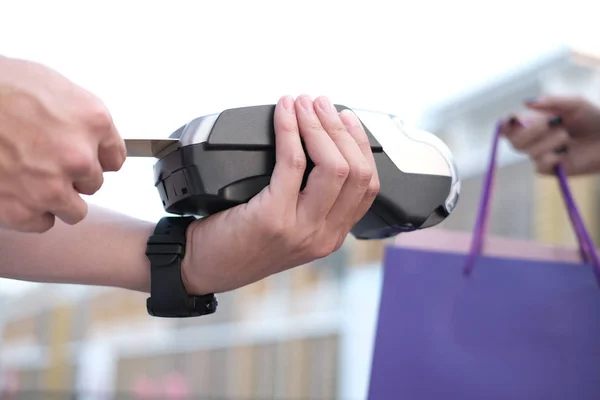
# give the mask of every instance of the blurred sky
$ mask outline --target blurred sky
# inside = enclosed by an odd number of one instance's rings
[[[477,85],[565,43],[585,38],[588,27],[595,27],[592,2],[504,1],[325,1],[87,1],[0,1],[0,54],[31,59],[48,65],[99,96],[108,106],[123,137],[164,137],[192,118],[226,108],[252,104],[275,103],[282,94],[328,95],[335,101],[353,107],[374,109],[400,115],[409,122],[416,121],[425,107]],[[163,214],[159,198],[152,183],[152,160],[129,159],[121,172],[108,174],[103,188],[88,200],[141,218],[155,220]],[[21,290],[23,285],[0,279],[0,293]]]

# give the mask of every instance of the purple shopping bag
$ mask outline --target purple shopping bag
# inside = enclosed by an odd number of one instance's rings
[[[432,229],[405,235],[397,240],[397,245],[387,248],[384,261],[384,278],[373,358],[369,391],[369,400],[395,399],[526,400],[575,400],[600,399],[600,288],[597,277],[600,266],[597,255],[572,198],[563,171],[558,167],[557,174],[569,215],[580,243],[580,252],[533,243],[497,238],[483,239],[493,178],[498,133],[495,139],[474,236]]]

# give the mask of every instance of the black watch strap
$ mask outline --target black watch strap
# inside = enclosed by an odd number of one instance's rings
[[[156,226],[153,235],[147,240],[146,255],[150,262],[151,274],[151,285],[150,296],[147,300],[147,310],[150,315],[158,317],[184,318],[205,315],[215,313],[217,306],[217,300],[213,293],[201,296],[189,296],[184,286],[181,274],[181,263],[185,255],[186,243],[186,233],[188,226],[197,219],[193,217],[163,217]]]

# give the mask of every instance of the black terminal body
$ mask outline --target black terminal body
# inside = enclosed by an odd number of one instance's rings
[[[158,160],[154,167],[154,180],[166,211],[173,214],[184,215],[207,216],[247,202],[269,184],[275,164],[274,104],[225,110],[217,115],[197,118],[173,133],[170,137],[180,139],[180,146]],[[393,236],[399,233],[430,227],[443,221],[450,213],[446,203],[451,193],[454,177],[448,176],[402,172],[391,160],[375,137],[363,123],[371,144],[380,180],[380,192],[369,211],[353,228],[351,232],[357,239],[380,239]],[[307,154],[308,163],[303,185],[314,165]],[[338,112],[348,107],[336,105]]]

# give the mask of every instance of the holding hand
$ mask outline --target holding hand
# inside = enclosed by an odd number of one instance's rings
[[[92,195],[103,185],[103,171],[118,171],[126,159],[126,148],[113,123],[111,116],[100,100],[57,73],[39,64],[27,61],[0,57],[0,227],[29,232],[45,232],[53,226],[56,217],[71,225],[79,222],[87,215],[87,206],[80,194]]]
[[[196,295],[233,290],[285,270],[326,256],[339,249],[350,230],[367,212],[379,191],[379,181],[375,163],[368,139],[362,125],[352,111],[345,110],[339,114],[327,98],[321,97],[313,101],[306,95],[295,100],[289,97],[282,98],[276,106],[274,118],[276,137],[276,164],[269,186],[247,203],[194,222],[188,229],[188,245],[182,268],[182,274],[188,293]],[[315,166],[309,175],[306,187],[300,191],[307,162],[302,145],[303,138],[308,153]]]
[[[535,113],[531,115],[511,117],[503,124],[503,132],[514,148],[527,154],[535,164],[537,171],[542,174],[552,174],[557,163],[562,163],[568,175],[585,174],[600,171],[600,110],[587,100],[577,98],[552,96],[532,101],[526,103],[527,107]]]

